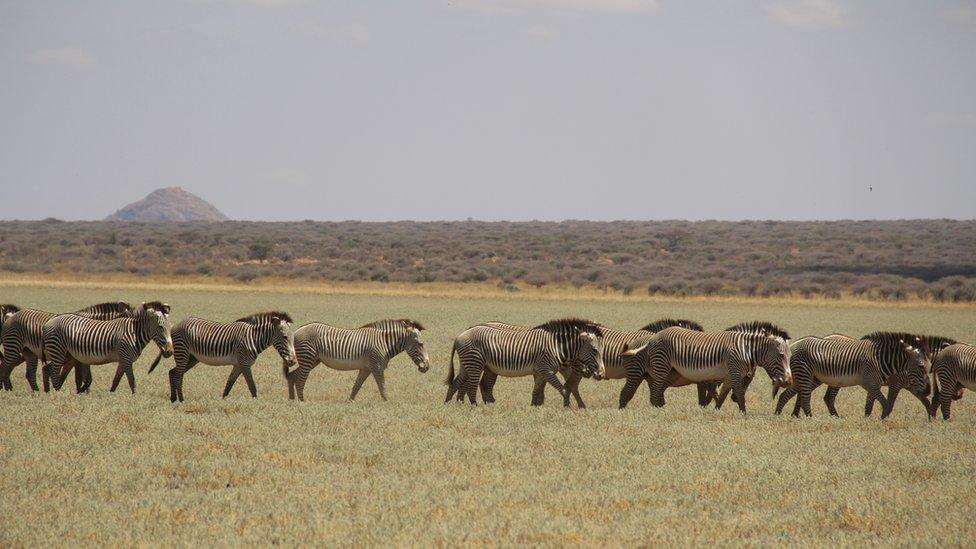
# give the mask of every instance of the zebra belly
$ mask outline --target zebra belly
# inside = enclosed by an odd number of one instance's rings
[[[675,362],[672,366],[681,376],[690,381],[695,382],[723,380],[728,379],[728,369],[724,364],[720,363],[703,366],[691,366]]]
[[[826,385],[837,387],[843,387],[858,386],[862,384],[862,376],[858,373],[827,372],[814,369],[813,372],[817,379]]]
[[[353,359],[341,359],[331,357],[323,361],[323,364],[329,368],[341,371],[347,371],[367,369],[368,366],[365,361]]]
[[[194,352],[193,355],[201,362],[208,365],[218,366],[233,365],[237,363],[237,355],[217,356]]]
[[[603,377],[605,379],[622,379],[626,378],[626,369],[622,366],[612,367],[606,364],[605,369],[605,373]]]
[[[534,374],[534,368],[531,364],[527,365],[522,365],[512,368],[505,368],[495,364],[489,363],[487,365],[487,369],[498,376],[507,377],[520,377]]]
[[[958,375],[957,379],[960,384],[969,390],[976,391],[976,379],[970,377],[963,374],[964,375]]]
[[[70,352],[71,356],[81,363],[91,365],[100,365],[117,362],[116,358],[98,354],[98,355],[75,352]]]

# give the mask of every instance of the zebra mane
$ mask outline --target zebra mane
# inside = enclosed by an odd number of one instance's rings
[[[539,329],[554,332],[566,330],[571,330],[579,332],[591,332],[603,338],[603,327],[600,325],[591,321],[575,318],[565,318],[552,320],[534,327],[531,329]]]
[[[901,342],[915,347],[924,350],[924,343],[918,335],[905,332],[886,332],[882,331],[869,334],[861,338],[863,340],[868,340],[880,347],[885,348],[891,348],[897,345],[901,348]]]
[[[937,353],[947,346],[953,345],[959,343],[955,339],[940,336],[922,335],[917,337],[919,337],[922,343],[923,349],[925,349],[928,353],[933,354]]]
[[[134,310],[129,303],[122,301],[114,301],[110,302],[104,302],[91,305],[74,312],[81,314],[93,314],[112,313],[121,314],[130,313]],[[149,302],[152,303],[160,303],[158,302]]]
[[[266,312],[261,312],[257,313],[237,319],[236,322],[244,322],[255,325],[269,322],[272,318],[276,317],[289,323],[293,323],[293,321],[289,314],[281,311],[268,311]]]
[[[767,321],[753,321],[749,322],[743,322],[725,329],[724,331],[731,332],[740,332],[760,334],[777,337],[781,338],[785,340],[789,340],[790,336],[785,330]]]
[[[703,332],[704,330],[703,326],[693,320],[664,318],[648,324],[640,329],[644,331],[657,332],[670,327],[679,327],[695,331]]]
[[[365,324],[359,328],[372,328],[380,330],[386,330],[399,327],[413,328],[419,331],[425,330],[425,328],[420,322],[413,320],[403,318],[405,319],[384,319]]]

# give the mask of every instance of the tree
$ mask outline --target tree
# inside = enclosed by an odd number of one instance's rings
[[[252,260],[256,260],[264,263],[270,255],[273,247],[271,243],[263,241],[258,241],[249,245],[249,258]]]

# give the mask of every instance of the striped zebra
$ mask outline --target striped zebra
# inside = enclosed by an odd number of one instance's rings
[[[169,315],[170,305],[156,301],[144,303],[129,314],[110,320],[100,320],[74,314],[59,315],[47,321],[42,328],[43,353],[39,358],[45,362],[55,389],[60,390],[70,370],[76,368],[76,383],[83,382],[78,388],[79,392],[87,391],[91,381],[90,375],[78,375],[77,370],[95,365],[118,363],[110,391],[115,392],[124,373],[131,392],[135,394],[135,380],[132,367],[148,343],[153,340],[167,357],[174,352]]]
[[[452,347],[450,369],[446,382],[449,387],[445,402],[449,402],[456,392],[461,391],[467,395],[472,405],[476,405],[476,391],[483,370],[507,377],[534,376],[535,382],[532,397],[532,405],[544,404],[544,391],[546,383],[553,385],[563,398],[565,406],[569,406],[570,394],[555,375],[564,364],[570,364],[581,371],[600,377],[604,374],[603,347],[603,328],[594,322],[578,319],[561,319],[547,322],[528,330],[513,330],[480,325],[469,328],[457,336]],[[459,370],[455,377],[454,354],[459,358]]]
[[[723,382],[731,384],[734,397],[740,411],[745,412],[744,379],[756,366],[764,368],[775,384],[789,384],[791,377],[787,344],[782,338],[753,333],[728,331],[716,332],[699,332],[677,327],[672,327],[630,344],[624,352],[624,356],[633,356],[639,359],[627,362],[628,377],[649,378],[651,386],[651,405],[658,407],[665,405],[664,392],[676,375],[693,382]]]
[[[976,390],[976,347],[966,344],[956,343],[943,348],[937,355],[932,364],[932,372],[935,388],[929,412],[930,417],[935,417],[937,410],[941,408],[943,419],[947,421],[950,417],[952,401],[961,398],[963,389]]]
[[[753,321],[740,323],[725,329],[724,331],[752,333],[763,335],[770,337],[777,337],[785,341],[787,348],[787,360],[789,360],[789,354],[790,336],[786,331],[772,323],[765,321]],[[723,383],[720,391],[715,399],[716,405],[716,409],[720,409],[733,388],[730,383]],[[743,379],[743,392],[746,391],[754,378],[755,368],[754,364],[748,374]],[[781,387],[774,383],[773,388],[773,398]],[[736,399],[733,395],[733,403]]]
[[[273,345],[287,367],[297,361],[294,343],[293,320],[289,314],[278,311],[270,311],[250,315],[231,322],[220,322],[191,317],[181,321],[172,329],[174,366],[168,373],[171,392],[170,396],[171,402],[184,401],[183,380],[185,373],[199,363],[215,366],[233,366],[222,395],[226,398],[240,375],[243,375],[251,396],[256,398],[257,392],[251,369],[259,354]],[[164,357],[160,353],[149,368],[150,374]]]
[[[626,372],[624,358],[621,354],[626,344],[639,338],[672,326],[679,326],[698,331],[703,331],[703,326],[691,320],[664,318],[649,324],[635,331],[622,331],[601,326],[604,336],[603,356],[605,367],[605,373],[601,379],[626,379]],[[578,387],[582,377],[590,377],[589,372],[582,372],[565,363],[560,369],[560,373],[565,381],[565,387],[574,398],[579,408],[584,409],[585,405],[579,393]],[[498,376],[486,369],[482,374],[480,385],[483,402],[494,403],[493,388]],[[706,407],[715,397],[715,385],[710,383],[697,384],[699,393],[699,403]],[[499,322],[487,322],[486,326],[505,329],[526,330],[530,328]],[[626,391],[630,391],[628,402],[643,380],[639,380],[632,390],[626,384],[621,393],[621,402]],[[460,400],[464,399],[464,393],[459,392],[456,399]],[[691,383],[680,379],[677,383],[684,385]]]
[[[287,366],[284,371],[288,384],[290,400],[297,396],[299,401],[304,401],[304,388],[310,371],[320,363],[330,368],[341,371],[358,370],[349,400],[354,400],[366,379],[372,374],[382,399],[387,400],[385,385],[385,371],[391,359],[405,351],[422,373],[428,372],[430,365],[430,360],[421,337],[424,326],[415,320],[405,319],[386,319],[367,324],[355,329],[340,328],[321,323],[313,323],[302,326],[295,333],[295,346],[298,359],[297,368],[289,372]]]
[[[0,366],[0,379],[5,390],[12,390],[11,375],[14,368],[20,364],[26,362],[26,378],[33,391],[39,391],[36,377],[38,358],[43,351],[42,329],[43,325],[58,314],[27,308],[29,309],[19,309],[9,316],[3,324],[0,340],[3,350]],[[132,308],[126,302],[106,302],[93,305],[75,312],[75,314],[101,320],[109,320],[131,312]],[[46,369],[42,369],[43,384],[45,392],[49,391],[51,380]]]
[[[957,342],[951,339],[937,336],[910,336],[919,344],[922,350],[928,357],[929,361],[933,362],[937,354],[944,348]],[[835,405],[836,398],[840,391],[840,387],[828,386],[824,396],[824,400],[829,412],[833,416],[839,417]],[[895,401],[904,384],[897,383],[891,384],[887,379],[884,384],[889,386],[889,391],[886,397],[889,407],[893,409]],[[834,333],[823,338],[829,340],[853,341],[854,337],[844,334]],[[924,395],[913,393],[927,409],[930,405],[926,397],[928,392]]]
[[[865,416],[870,416],[876,400],[882,407],[882,420],[892,411],[892,402],[881,394],[881,387],[886,384],[891,389],[907,388],[921,400],[928,411],[929,405],[926,396],[931,391],[927,376],[929,361],[928,356],[919,348],[922,340],[913,334],[890,332],[876,332],[856,341],[842,334],[833,334],[827,338],[807,337],[795,341],[791,347],[791,364],[794,374],[794,383],[779,396],[775,411],[779,415],[791,398],[797,397],[792,416],[798,417],[801,409],[806,416],[812,415],[810,407],[810,393],[821,384],[836,388],[859,385],[866,390]],[[838,391],[832,391],[823,398],[832,416],[837,414],[834,402]]]

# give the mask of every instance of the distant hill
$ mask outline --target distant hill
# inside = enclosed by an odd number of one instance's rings
[[[178,187],[169,187],[155,190],[142,200],[127,205],[104,219],[108,221],[176,222],[181,221],[220,221],[229,219],[213,206],[201,198]]]

